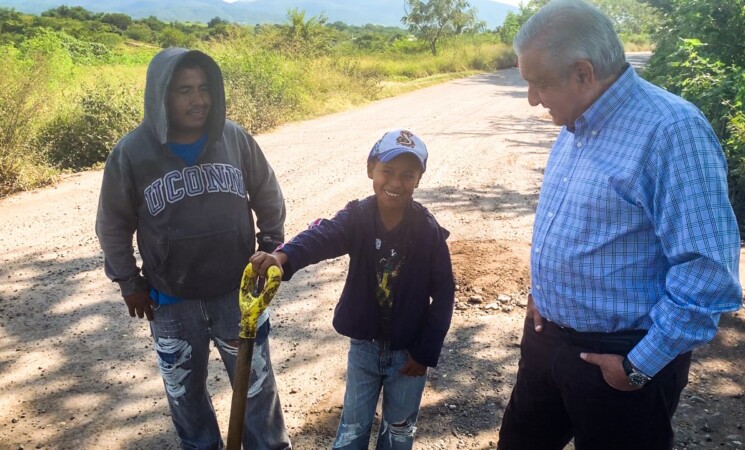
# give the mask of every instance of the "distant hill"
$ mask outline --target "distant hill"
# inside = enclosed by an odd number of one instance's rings
[[[400,19],[404,15],[403,0],[239,0],[229,3],[222,0],[0,0],[0,7],[13,8],[21,12],[36,14],[61,5],[74,6],[81,6],[93,12],[120,12],[135,18],[154,16],[163,21],[201,22],[205,23],[215,17],[246,24],[265,23],[280,23],[286,21],[286,13],[289,8],[296,8],[306,11],[308,17],[325,12],[331,23],[339,21],[352,25],[364,25],[369,23],[390,26],[402,26]],[[480,19],[485,21],[490,29],[502,24],[507,12],[518,10],[513,6],[489,0],[470,0],[470,4],[478,10]]]

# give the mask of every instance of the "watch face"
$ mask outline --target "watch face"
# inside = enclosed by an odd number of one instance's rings
[[[640,373],[634,372],[628,375],[629,379],[629,383],[632,385],[637,386],[642,386],[646,384],[649,380],[649,378],[645,375]]]

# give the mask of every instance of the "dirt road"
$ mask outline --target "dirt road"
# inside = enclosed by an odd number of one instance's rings
[[[371,145],[388,128],[407,127],[423,137],[431,153],[428,168],[415,195],[451,232],[450,245],[459,286],[458,307],[438,368],[431,371],[420,418],[417,449],[494,448],[502,411],[514,379],[528,273],[529,244],[536,201],[548,150],[557,130],[541,110],[529,107],[520,74],[513,69],[450,82],[347,112],[287,126],[256,138],[279,176],[288,205],[287,236],[292,236],[317,217],[329,217],[349,200],[371,194],[371,182],[366,178],[365,159]],[[54,187],[0,200],[0,449],[177,449],[146,322],[129,318],[115,286],[103,276],[102,258],[93,230],[101,171],[76,174]],[[297,450],[329,448],[342,406],[347,342],[331,328],[332,311],[345,277],[345,257],[307,269],[282,286],[274,304],[271,349],[290,435]],[[745,313],[726,317],[717,343],[698,353],[678,424],[681,448],[740,448],[744,413],[742,368],[745,336]],[[227,379],[216,352],[212,357],[210,384],[223,433],[227,432],[230,396]],[[473,296],[482,296],[483,303],[468,302]]]

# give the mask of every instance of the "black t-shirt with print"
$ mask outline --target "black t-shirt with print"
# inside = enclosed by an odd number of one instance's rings
[[[406,219],[392,230],[387,231],[378,216],[375,229],[376,233],[375,243],[376,253],[376,297],[381,313],[381,318],[378,329],[378,339],[385,341],[390,341],[390,330],[392,307],[398,280],[406,257]]]

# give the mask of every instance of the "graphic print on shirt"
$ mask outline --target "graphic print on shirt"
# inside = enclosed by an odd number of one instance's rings
[[[388,310],[392,307],[393,299],[393,286],[399,275],[404,259],[401,254],[397,252],[393,245],[390,244],[386,245],[386,242],[376,238],[376,248],[380,257],[377,262],[376,269],[377,284],[376,293],[376,299],[381,307]]]
[[[222,192],[235,194],[240,197],[247,197],[242,172],[233,166],[219,163],[208,163],[197,166],[190,166],[180,170],[170,171],[162,177],[157,179],[144,189],[144,195],[150,214],[156,216],[165,209],[168,204],[174,204],[188,196],[193,197],[210,193]]]

